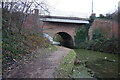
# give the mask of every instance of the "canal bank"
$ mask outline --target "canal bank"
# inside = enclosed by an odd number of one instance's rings
[[[118,58],[120,58],[120,56],[116,55],[118,54],[105,53],[88,50],[80,49],[74,49],[74,50],[76,53],[76,59],[79,60],[79,64],[74,65],[71,76],[71,78],[77,79],[75,78],[93,78],[97,79],[110,78],[118,78],[118,64],[120,64],[118,61]]]

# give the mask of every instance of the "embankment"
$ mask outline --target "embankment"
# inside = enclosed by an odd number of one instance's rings
[[[73,66],[74,66],[74,62],[76,58],[76,52],[75,54],[74,50],[70,50],[68,54],[65,56],[64,57],[61,61],[58,68],[58,77],[61,78],[69,78],[69,76],[72,72]]]

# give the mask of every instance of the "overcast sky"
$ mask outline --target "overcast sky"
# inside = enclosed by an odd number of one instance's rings
[[[92,1],[92,0],[47,0],[47,3],[51,6],[53,6],[49,9],[51,10],[51,14],[53,15],[57,15],[72,16],[79,16],[88,17],[91,13],[92,3],[91,5]],[[95,12],[97,16],[100,14],[104,14],[113,12],[116,8],[117,10],[118,4],[118,3],[120,0],[93,0],[93,5],[94,9],[93,7],[94,14]]]

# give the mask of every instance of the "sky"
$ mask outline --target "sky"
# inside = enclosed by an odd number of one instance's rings
[[[51,6],[50,9],[51,15],[59,15],[64,16],[79,17],[89,17],[92,11],[92,0],[47,0],[47,3]],[[111,13],[117,9],[118,7],[118,3],[120,0],[93,0],[93,12],[96,13],[97,16],[99,16],[99,14],[103,14],[105,15],[107,13]]]

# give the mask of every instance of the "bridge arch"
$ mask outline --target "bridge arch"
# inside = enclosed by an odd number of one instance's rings
[[[61,37],[60,41],[59,41],[61,45],[67,47],[72,48],[74,45],[73,39],[71,35],[65,32],[59,32],[55,34],[54,39],[56,35],[59,35]]]

